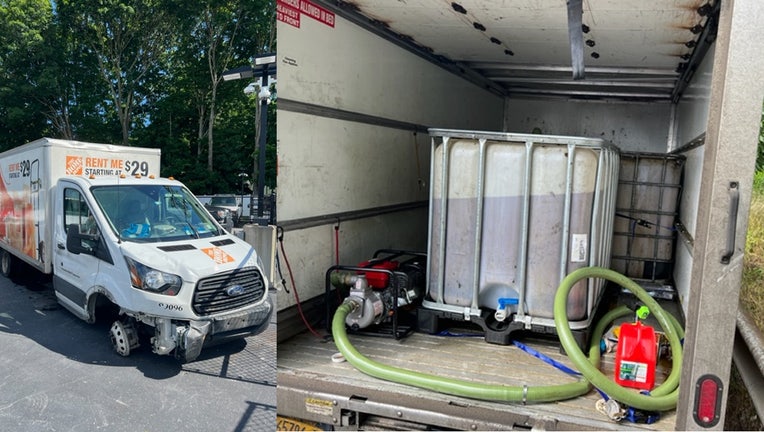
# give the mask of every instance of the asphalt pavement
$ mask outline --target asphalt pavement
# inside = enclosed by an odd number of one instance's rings
[[[0,431],[158,431],[231,432],[276,430],[276,318],[274,314],[269,328],[262,334],[204,350],[197,361],[181,364],[172,357],[155,355],[146,347],[140,347],[128,357],[120,357],[112,349],[108,333],[109,323],[87,324],[57,304],[50,282],[37,276],[29,276],[13,281],[0,276]]]

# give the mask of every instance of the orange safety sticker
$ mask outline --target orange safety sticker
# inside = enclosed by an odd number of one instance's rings
[[[210,257],[215,263],[220,264],[228,263],[234,261],[234,258],[221,249],[217,247],[211,247],[209,248],[203,248],[200,250]]]

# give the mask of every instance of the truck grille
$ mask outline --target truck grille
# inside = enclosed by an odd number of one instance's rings
[[[204,316],[229,311],[254,303],[262,299],[265,292],[265,282],[260,272],[255,268],[250,267],[216,275],[202,279],[197,284],[193,299],[193,310],[197,315]]]

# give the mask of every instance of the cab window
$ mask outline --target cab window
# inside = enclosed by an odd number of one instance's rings
[[[89,208],[81,193],[77,189],[66,188],[64,191],[64,210],[63,214],[65,231],[68,232],[70,224],[75,224],[80,227],[80,233],[97,234],[97,228],[95,221]]]

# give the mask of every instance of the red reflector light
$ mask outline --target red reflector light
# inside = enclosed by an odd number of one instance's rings
[[[720,379],[714,375],[702,375],[697,381],[694,411],[694,418],[697,424],[704,427],[711,427],[716,425],[720,418],[720,409],[723,391],[723,386]]]

